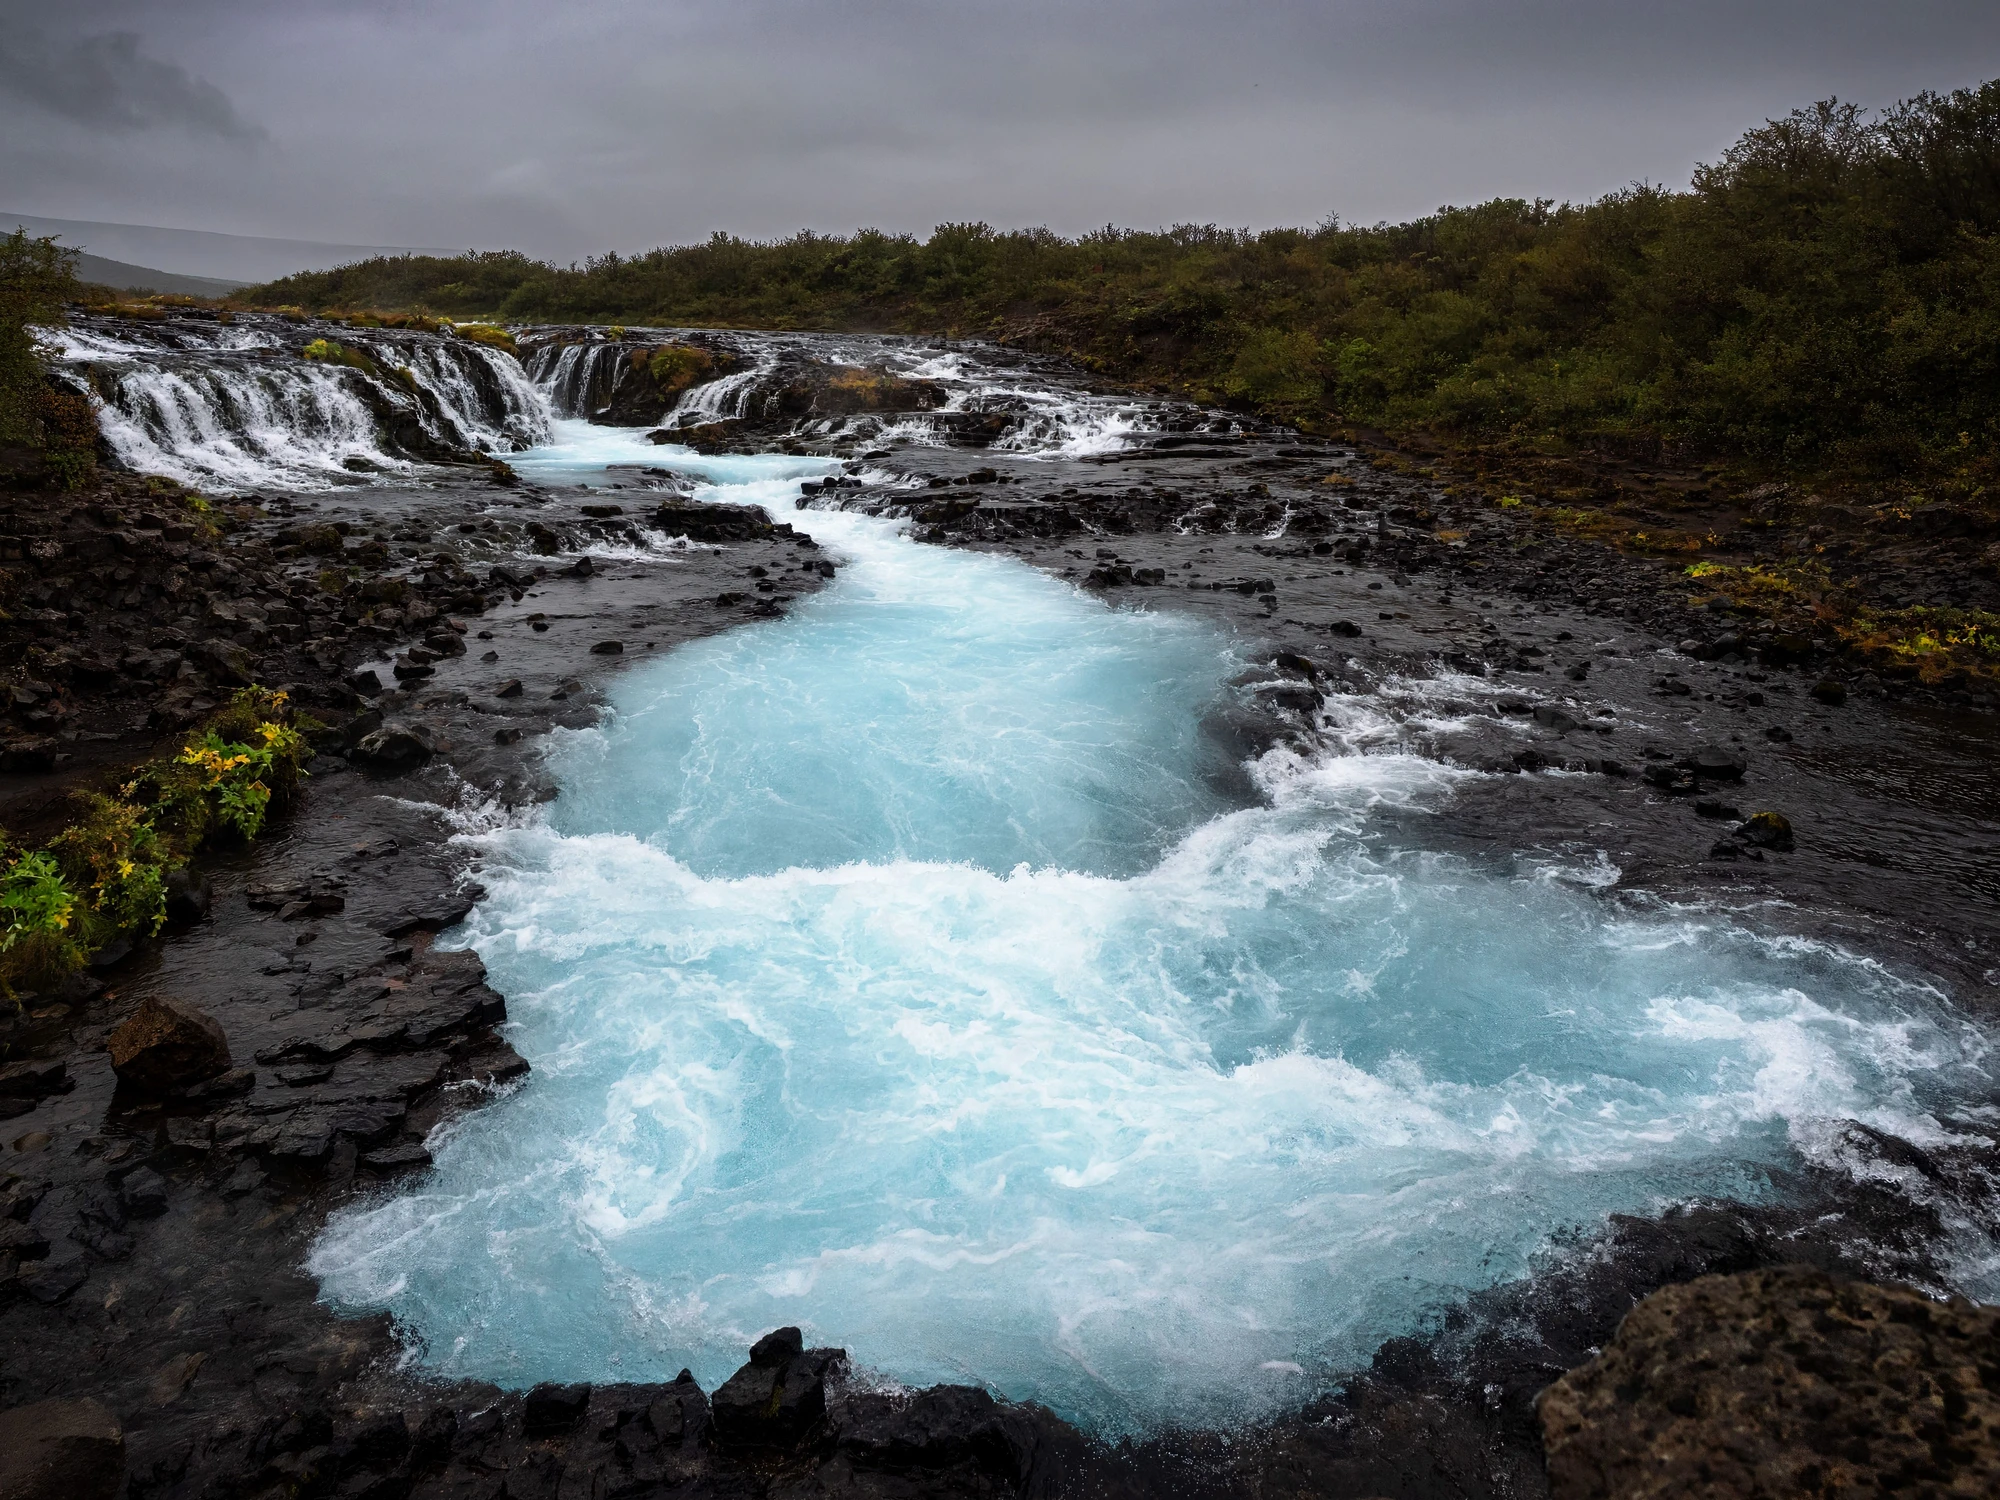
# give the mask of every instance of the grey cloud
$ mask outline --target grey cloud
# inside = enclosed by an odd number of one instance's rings
[[[1833,94],[1875,105],[2000,74],[2000,6],[1981,0],[1281,0],[564,0],[174,0],[171,51],[228,94],[208,104],[273,122],[274,141],[253,156],[195,150],[185,132],[59,129],[12,69],[13,94],[0,93],[0,172],[9,211],[362,243],[510,245],[559,259],[701,238],[715,228],[757,237],[868,226],[919,232],[953,218],[1077,230],[1190,221],[1246,225],[1397,218],[1497,195],[1585,199],[1641,179],[1677,185],[1760,120]],[[0,0],[53,37],[40,53],[59,74],[108,34],[145,34],[132,59],[169,51],[158,0]],[[63,113],[129,122],[140,104],[70,89]],[[173,68],[187,92],[207,87]]]
[[[85,37],[63,46],[25,32],[0,42],[0,86],[64,118],[98,130],[135,131],[160,126],[175,126],[236,141],[253,142],[266,138],[262,128],[245,121],[222,90],[175,64],[145,55],[140,35],[126,30]]]

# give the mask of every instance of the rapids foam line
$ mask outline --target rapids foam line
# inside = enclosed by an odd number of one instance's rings
[[[816,512],[813,531],[846,562],[834,586],[774,620],[691,645],[614,681],[612,720],[551,746],[563,794],[541,821],[471,831],[491,894],[463,931],[509,999],[513,1040],[535,1067],[525,1087],[434,1139],[435,1171],[398,1193],[335,1214],[308,1262],[336,1308],[392,1312],[417,1358],[440,1372],[504,1383],[727,1376],[759,1333],[788,1322],[898,1380],[979,1382],[1108,1432],[1239,1420],[1296,1400],[1461,1294],[1523,1273],[1557,1234],[1705,1191],[1758,1200],[1803,1159],[1838,1167],[1834,1122],[1853,1118],[1919,1143],[1948,1139],[1951,1101],[1990,1091],[1988,1044],[1927,990],[1823,946],[1771,943],[1710,917],[1626,915],[1562,880],[1503,879],[1370,837],[1372,810],[1439,806],[1460,774],[1398,750],[1391,720],[1357,700],[1338,728],[1355,753],[1272,752],[1243,776],[1204,730],[1242,666],[1230,644],[1180,616],[1114,610],[1015,561],[909,544],[884,522]],[[781,458],[715,460],[713,497],[778,500]]]

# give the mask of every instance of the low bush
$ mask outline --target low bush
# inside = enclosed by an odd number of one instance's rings
[[[1711,455],[1770,472],[1932,476],[1964,496],[2000,487],[2000,82],[1947,94],[1925,93],[1874,115],[1832,100],[1753,128],[1680,192],[1642,185],[1582,205],[1504,198],[1391,224],[1241,231],[1191,224],[1160,231],[1103,230],[1067,240],[1041,228],[999,232],[984,224],[940,224],[927,239],[869,231],[753,243],[729,236],[560,268],[511,253],[390,257],[297,276],[244,294],[247,300],[324,307],[439,307],[467,316],[532,321],[1001,334],[1070,355],[1102,375],[1342,425],[1536,452],[1591,447],[1630,456]]]
[[[39,851],[0,844],[0,996],[52,984],[109,942],[153,936],[165,921],[167,876],[204,848],[252,841],[262,833],[271,814],[294,801],[312,753],[306,736],[318,726],[292,709],[285,694],[254,687],[243,690],[186,739],[176,754],[145,764],[113,794],[79,792],[77,817]]]

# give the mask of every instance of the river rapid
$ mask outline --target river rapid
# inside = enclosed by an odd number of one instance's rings
[[[1107,1434],[1241,1422],[1298,1404],[1393,1337],[1427,1330],[1443,1308],[1572,1251],[1614,1213],[1648,1213],[1700,1194],[1768,1202],[1801,1170],[1852,1171],[1848,1121],[1930,1149],[1978,1143],[1993,1123],[1990,1040],[1924,979],[1827,942],[1769,935],[1707,908],[1610,901],[1607,856],[1504,873],[1385,831],[1442,816],[1482,773],[1419,752],[1411,731],[1456,712],[1364,695],[1328,701],[1310,735],[1245,758],[1218,727],[1260,677],[1254,641],[1177,611],[1114,608],[1046,568],[912,540],[905,522],[838,509],[796,510],[803,483],[854,476],[888,497],[914,487],[895,455],[952,441],[961,417],[996,417],[990,460],[1021,472],[1239,428],[1227,415],[1089,393],[996,352],[794,335],[741,336],[743,367],[660,411],[658,434],[588,421],[624,358],[615,342],[525,338],[523,359],[431,335],[362,334],[407,380],[298,361],[291,331],[256,322],[200,338],[84,327],[68,335],[67,363],[110,404],[105,432],[120,457],[220,489],[314,492],[426,483],[438,465],[488,453],[545,490],[619,485],[765,509],[812,532],[839,575],[793,608],[622,672],[596,727],[551,733],[544,753],[560,797],[526,813],[467,799],[450,813],[490,895],[445,942],[483,957],[534,1073],[509,1096],[440,1130],[427,1174],[335,1213],[307,1262],[337,1309],[393,1314],[413,1360],[436,1373],[498,1382],[723,1379],[761,1332],[794,1323],[883,1383],[976,1382]],[[706,455],[674,439],[682,429],[754,416],[788,360],[892,370],[942,393],[930,411],[799,420],[784,437],[858,436],[850,463],[795,450]],[[1967,1223],[1951,1252],[1956,1287],[1995,1294],[1995,1247]]]

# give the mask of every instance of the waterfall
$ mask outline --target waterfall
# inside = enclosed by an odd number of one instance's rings
[[[607,341],[587,340],[541,343],[530,351],[525,374],[542,391],[544,400],[557,418],[588,418],[608,404],[626,364],[627,351],[622,344]]]
[[[331,322],[290,323],[280,318],[245,313],[228,325],[187,313],[139,323],[86,314],[47,336],[56,351],[58,375],[101,399],[100,430],[119,461],[136,470],[169,475],[189,484],[230,492],[266,487],[308,489],[368,482],[368,475],[409,476],[420,464],[465,463],[478,454],[506,454],[546,441],[551,414],[547,400],[512,355],[444,333],[350,328]],[[304,357],[316,340],[339,345],[346,359]]]

